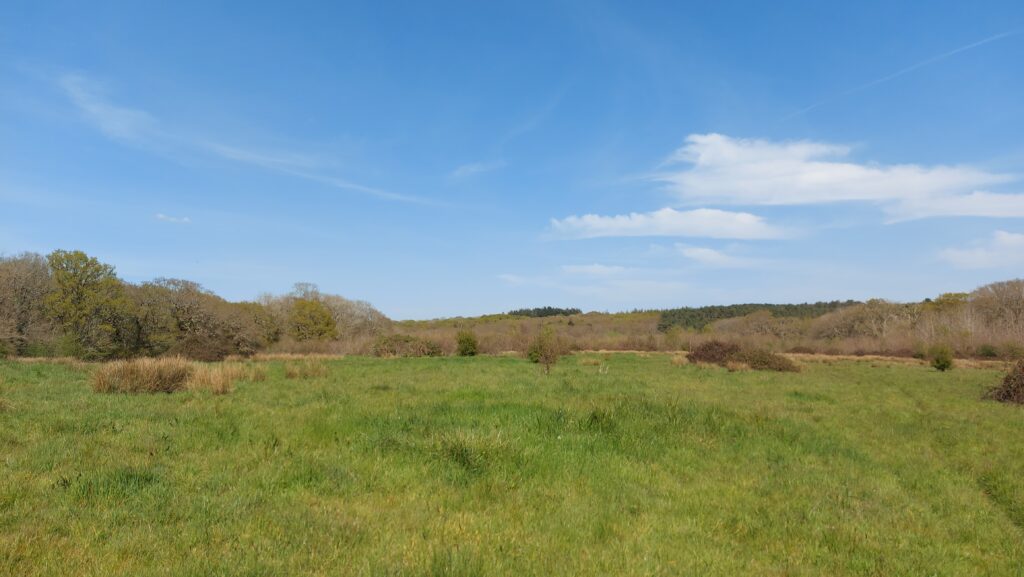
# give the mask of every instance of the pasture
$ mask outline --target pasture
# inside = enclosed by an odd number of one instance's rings
[[[673,364],[669,355],[581,354],[564,359],[548,374],[518,357],[376,359],[356,357],[325,361],[326,371],[295,372],[283,361],[265,361],[265,380],[238,382],[231,393],[107,394],[92,392],[89,365],[0,361],[0,574],[21,576],[494,575],[1024,575],[1024,409],[980,399],[1002,376],[997,370],[960,368],[943,374],[923,366],[859,361],[805,362],[801,373],[767,373]]]

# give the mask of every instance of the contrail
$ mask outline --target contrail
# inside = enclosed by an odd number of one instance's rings
[[[828,103],[894,79],[921,68],[946,59],[955,55],[1001,39],[1019,34],[1024,30],[1018,29],[994,35],[934,56],[882,77],[873,80],[811,104],[784,117],[779,120],[787,120],[805,113]]]

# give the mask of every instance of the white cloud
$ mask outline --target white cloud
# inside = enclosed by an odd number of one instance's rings
[[[1024,266],[1024,234],[1013,233],[1004,231],[995,231],[987,241],[977,242],[975,247],[960,249],[947,249],[939,253],[941,257],[957,267],[978,269],[987,268],[1003,268]]]
[[[500,161],[483,162],[471,163],[462,165],[453,170],[449,177],[455,179],[461,179],[488,172],[504,167],[507,163]]]
[[[191,224],[191,220],[188,216],[182,217],[177,217],[166,215],[158,212],[155,216],[157,220],[170,223],[179,224]]]
[[[677,244],[676,248],[678,252],[687,258],[703,265],[719,268],[746,268],[754,266],[758,264],[756,260],[734,256],[718,250],[705,247],[700,247]]]
[[[755,139],[739,139],[719,134],[695,134],[687,137],[686,144],[675,152],[663,166],[664,170],[651,178],[665,184],[685,202],[743,205],[796,205],[859,201],[879,204],[897,220],[937,216],[982,216],[991,217],[1024,216],[1024,194],[1001,194],[980,189],[1019,180],[1015,175],[996,173],[965,165],[945,165],[925,166],[913,164],[885,165],[853,162],[845,159],[851,154],[848,146],[808,141],[779,142]]]
[[[699,237],[741,239],[761,239],[780,238],[785,236],[784,231],[768,224],[761,217],[748,213],[704,208],[686,211],[681,211],[670,208],[664,208],[650,213],[631,213],[627,215],[604,216],[591,214],[580,216],[572,216],[562,219],[552,219],[551,228],[557,235],[568,238],[626,237],[650,236]]]
[[[563,265],[561,268],[563,272],[568,275],[579,276],[604,277],[612,276],[621,274],[629,270],[625,267],[619,266],[598,264],[596,263],[587,265]]]

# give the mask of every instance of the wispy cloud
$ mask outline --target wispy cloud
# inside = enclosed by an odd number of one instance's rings
[[[484,173],[496,170],[506,166],[505,162],[501,160],[486,162],[478,162],[466,164],[459,166],[450,173],[450,177],[454,179],[463,179]]]
[[[113,105],[107,101],[99,84],[82,75],[66,74],[58,80],[59,85],[75,106],[86,119],[106,135],[112,138],[131,141],[151,137],[157,133],[157,123],[155,118],[146,111]]]
[[[586,265],[564,265],[560,268],[564,274],[575,276],[600,277],[608,277],[620,275],[630,270],[630,269],[620,266],[599,264],[598,263]]]
[[[564,238],[633,237],[649,236],[722,238],[733,239],[771,239],[784,237],[786,232],[765,222],[763,218],[753,214],[704,208],[686,211],[681,211],[670,208],[664,208],[653,212],[608,216],[589,214],[581,216],[572,216],[562,219],[552,219],[551,228],[556,236]]]
[[[854,94],[895,79],[922,68],[939,62],[956,55],[1002,39],[1020,34],[1023,30],[1013,30],[993,35],[982,39],[933,56],[891,73],[872,80],[806,106],[782,118],[782,120],[787,120],[806,113],[834,101]]]
[[[214,142],[203,142],[199,144],[210,152],[225,159],[253,165],[269,169],[297,169],[302,168],[306,169],[315,168],[320,164],[319,160],[309,155],[292,152],[278,152],[256,151],[245,149]]]
[[[311,155],[288,151],[267,152],[226,144],[217,140],[186,136],[162,126],[155,116],[144,110],[126,107],[112,103],[99,83],[81,74],[66,74],[57,81],[59,86],[86,121],[110,138],[144,148],[176,151],[180,154],[201,154],[320,183],[334,188],[366,194],[387,200],[426,204],[436,204],[428,199],[387,191],[353,182],[325,171],[320,161]]]
[[[742,205],[803,205],[858,201],[880,205],[894,221],[939,216],[974,216],[993,217],[1024,216],[1024,194],[993,193],[982,188],[1018,181],[1018,177],[964,165],[925,166],[913,164],[890,165],[859,163],[846,160],[851,151],[848,146],[810,141],[779,142],[759,139],[740,139],[718,134],[695,134],[687,137],[686,144],[675,152],[652,178],[664,184],[684,202]]]
[[[190,218],[186,216],[184,217],[177,217],[171,216],[161,213],[157,213],[155,216],[156,219],[165,222],[177,224],[189,224],[192,222]]]
[[[978,242],[970,248],[951,248],[940,252],[940,257],[959,268],[970,269],[1003,268],[1019,267],[1024,266],[1024,234],[1001,231],[995,231],[989,239]]]
[[[717,268],[750,268],[760,265],[759,261],[753,259],[735,256],[722,251],[706,247],[689,246],[681,244],[677,244],[676,249],[680,254],[689,259],[702,265]]]

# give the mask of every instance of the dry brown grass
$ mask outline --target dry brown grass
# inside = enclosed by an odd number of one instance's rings
[[[83,370],[89,367],[91,363],[72,357],[13,357],[9,359],[21,363],[30,364],[34,363],[55,364],[65,365],[78,370]]]
[[[748,371],[751,370],[751,366],[744,362],[730,360],[725,362],[723,366],[730,372]]]
[[[876,366],[892,365],[911,366],[928,366],[928,361],[911,357],[905,357],[878,355],[811,354],[798,353],[787,353],[783,355],[795,361],[806,362],[813,362],[830,364],[839,361],[846,361],[869,362]],[[1013,363],[1003,360],[964,359],[956,358],[957,367],[965,368],[980,369],[1006,370]]]
[[[266,368],[262,366],[248,363],[227,362],[218,364],[198,365],[187,384],[189,390],[201,390],[208,391],[214,394],[226,394],[233,391],[235,383],[239,381],[262,381],[266,379]]]
[[[321,361],[307,359],[296,362],[287,362],[284,367],[286,379],[309,379],[323,377],[328,374],[328,368],[326,364]]]
[[[144,358],[114,361],[102,364],[92,373],[92,384],[94,391],[102,393],[169,393],[186,388],[188,382],[194,371],[194,365],[182,357],[168,357],[166,358]]]
[[[671,357],[671,361],[670,361],[673,366],[682,366],[690,363],[687,358],[686,354],[676,354]]]
[[[224,361],[233,362],[254,361],[293,361],[316,360],[339,360],[345,358],[346,354],[318,353],[301,353],[279,352],[269,352],[267,353],[258,353],[248,357],[244,357],[236,355],[227,357]]]
[[[12,410],[12,404],[7,400],[0,396],[0,413],[6,412]],[[0,392],[5,384],[5,379],[3,375],[0,375]]]
[[[207,391],[217,395],[231,393],[237,381],[261,381],[267,379],[266,367],[250,363],[227,362],[221,363],[196,363],[180,357],[144,358],[114,361],[101,364],[92,373],[92,383],[94,391],[104,393],[169,393],[182,390]]]

